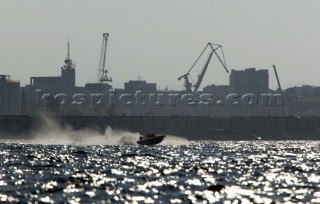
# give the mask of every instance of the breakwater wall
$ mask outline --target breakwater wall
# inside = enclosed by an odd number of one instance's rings
[[[83,116],[49,116],[45,118],[37,116],[0,116],[0,136],[8,138],[28,138],[28,136],[39,129],[44,128],[49,125],[56,125],[60,128],[64,128],[69,127],[75,130],[88,129],[93,129],[103,133],[108,126],[114,129],[144,133],[153,132],[159,134],[174,135],[184,137],[191,140],[207,139],[216,140],[253,140],[257,139],[270,140],[303,140],[305,139],[320,140],[320,117],[197,117],[187,116],[183,117],[179,116],[165,117],[135,117],[131,116],[121,117],[105,117]]]

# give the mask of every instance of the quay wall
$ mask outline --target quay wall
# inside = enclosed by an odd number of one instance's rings
[[[123,130],[142,133],[143,134],[152,132],[158,134],[162,134],[180,136],[192,140],[210,139],[213,140],[253,140],[257,139],[270,140],[316,140],[320,139],[320,117],[227,117],[194,117],[190,116],[154,117],[137,117],[133,116],[117,117],[72,116],[48,116],[45,118],[38,116],[0,116],[0,138],[28,138],[35,132],[40,129],[45,129],[48,127],[56,126],[63,129],[68,127],[75,130],[88,129],[96,130],[103,134],[108,126],[117,130]]]

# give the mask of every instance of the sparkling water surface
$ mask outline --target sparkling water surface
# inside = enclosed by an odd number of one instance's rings
[[[59,202],[72,203],[124,203],[204,203],[221,202],[234,203],[238,202],[266,203],[301,202],[320,203],[320,141],[265,141],[219,142],[211,141],[189,142],[183,145],[167,145],[149,146],[127,145],[55,145],[31,144],[21,141],[1,141],[0,146],[0,201],[5,202],[55,203]]]

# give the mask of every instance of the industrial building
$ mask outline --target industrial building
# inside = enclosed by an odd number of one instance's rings
[[[9,75],[0,75],[0,115],[19,115],[20,113],[20,82],[18,81],[12,80]]]
[[[247,68],[249,69],[241,70],[232,70],[230,76],[230,92],[235,93],[241,94],[244,93],[254,93],[252,94],[268,93],[269,91],[269,77],[268,70],[262,69],[264,70],[256,70],[256,68]]]
[[[30,80],[30,86],[36,88],[40,88],[44,90],[53,90],[51,89],[58,90],[67,90],[74,89],[75,87],[75,66],[74,66],[72,61],[70,58],[70,47],[68,42],[68,55],[64,62],[65,62],[65,64],[61,69],[61,76],[47,77],[31,77]]]
[[[127,93],[133,94],[137,92],[135,91],[142,91],[144,93],[156,93],[157,89],[156,88],[156,83],[148,83],[144,80],[130,80],[130,81],[125,83],[124,86],[124,92]]]
[[[70,57],[70,46],[68,41],[67,56],[64,61],[64,64],[61,68],[61,75],[59,76],[30,77],[30,84],[24,88],[25,93],[23,103],[22,105],[25,107],[25,114],[29,114],[32,115],[36,113],[47,112],[45,113],[68,115],[79,115],[80,113],[79,108],[71,106],[61,106],[59,100],[53,97],[57,94],[62,93],[72,96],[75,93],[79,92],[84,93],[85,89],[82,87],[76,87],[75,83],[76,75],[75,70],[75,66]],[[50,94],[50,96],[47,100],[43,101],[43,99],[39,105],[39,94]]]
[[[109,33],[103,33],[103,38],[102,47],[99,64],[98,77],[95,83],[88,83],[83,87],[77,87],[75,83],[76,79],[76,68],[70,57],[70,47],[68,42],[67,56],[64,61],[64,65],[60,68],[61,76],[38,76],[29,78],[31,83],[20,89],[20,83],[12,80],[10,80],[10,76],[0,75],[0,115],[13,115],[17,114],[28,115],[32,115],[45,112],[54,115],[75,116],[79,115],[86,116],[120,115],[141,116],[190,116],[282,116],[290,114],[307,115],[312,115],[319,114],[319,105],[320,88],[308,86],[290,88],[286,90],[281,90],[280,81],[275,66],[274,69],[278,85],[278,91],[269,90],[269,75],[268,70],[264,69],[249,68],[244,70],[232,70],[229,76],[229,85],[220,85],[212,84],[204,87],[201,92],[200,89],[211,59],[215,58],[220,64],[223,72],[229,73],[225,60],[221,45],[215,44],[209,42],[191,67],[185,74],[181,75],[178,79],[184,81],[185,90],[179,91],[167,90],[157,90],[157,84],[148,82],[140,78],[137,80],[130,80],[124,84],[124,88],[114,88],[108,83],[113,81],[108,73],[106,56]],[[226,97],[234,93],[242,96],[245,94],[254,94],[258,96],[262,94],[278,93],[282,96],[286,95],[288,105],[285,109],[281,106],[262,106],[264,105],[249,106],[245,103],[237,105],[228,105]],[[195,104],[199,103],[200,95],[204,93],[212,96],[211,105],[194,105],[186,104],[180,96],[184,94],[194,95],[197,98]],[[86,103],[78,106],[72,103],[66,104],[61,104],[61,98],[55,97],[61,93],[65,94],[70,99],[79,93],[85,97],[80,100],[86,100]],[[192,79],[191,71],[195,69],[197,64],[205,52],[209,55],[197,78]],[[168,102],[172,95],[178,95],[177,103],[173,105],[166,103],[162,103],[161,100]],[[134,101],[139,99],[143,95],[143,103],[135,103],[129,104],[122,102],[129,100]],[[43,100],[46,102],[38,104],[39,100],[43,101],[42,93],[51,95]],[[99,97],[103,97],[104,103],[99,105],[96,101],[101,101]],[[97,97],[95,102],[91,97]],[[128,98],[119,99],[124,96]],[[136,95],[138,90],[140,95]],[[161,103],[155,103],[156,100]]]
[[[213,85],[209,85],[203,88],[203,92],[206,93],[211,93],[215,95],[227,95],[229,92],[229,85],[219,85],[211,84]]]

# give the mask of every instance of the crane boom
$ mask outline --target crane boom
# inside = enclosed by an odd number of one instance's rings
[[[283,93],[280,82],[276,68],[276,67],[274,64],[273,67],[277,81],[278,87],[281,94],[283,94]]]
[[[186,91],[188,92],[192,92],[196,93],[198,90],[202,82],[213,54],[214,53],[217,57],[220,62],[227,73],[229,72],[227,68],[223,51],[221,45],[215,44],[209,42],[196,60],[186,74],[183,75],[178,78],[178,80],[181,80],[183,78],[185,82]],[[208,47],[210,47],[212,50],[209,55],[202,70],[198,76],[198,80],[197,81],[195,84],[190,83],[189,78],[191,70],[192,70],[201,57]],[[216,51],[216,50],[221,49],[223,60],[221,58]],[[191,87],[194,87],[194,90],[192,91]]]
[[[211,47],[213,51],[217,57],[223,67],[228,74],[229,72],[228,68],[227,70],[227,66],[226,64],[223,50],[221,45],[215,45],[219,47],[215,48],[214,49],[213,44],[210,44]],[[217,53],[216,50],[218,49],[221,48],[221,50],[223,57],[223,62],[220,57]]]
[[[210,61],[214,52],[214,50],[212,50],[212,51],[209,55],[207,60],[203,69],[198,77],[197,83],[195,84],[194,89],[195,94],[199,88],[201,84],[206,71],[208,67]]]
[[[110,33],[103,33],[103,40],[101,53],[99,67],[98,82],[102,82],[100,83],[107,82],[111,82],[112,80],[112,78],[110,78],[107,76],[108,70],[106,68],[106,61],[107,49],[107,45],[109,34]]]
[[[283,112],[284,116],[288,116],[289,114],[289,109],[287,105],[286,107],[285,100],[286,102],[285,94],[284,94],[282,89],[281,86],[277,71],[276,67],[277,66],[273,65],[274,72],[276,77],[279,91],[283,98],[283,106],[284,104],[283,109],[284,107]]]

